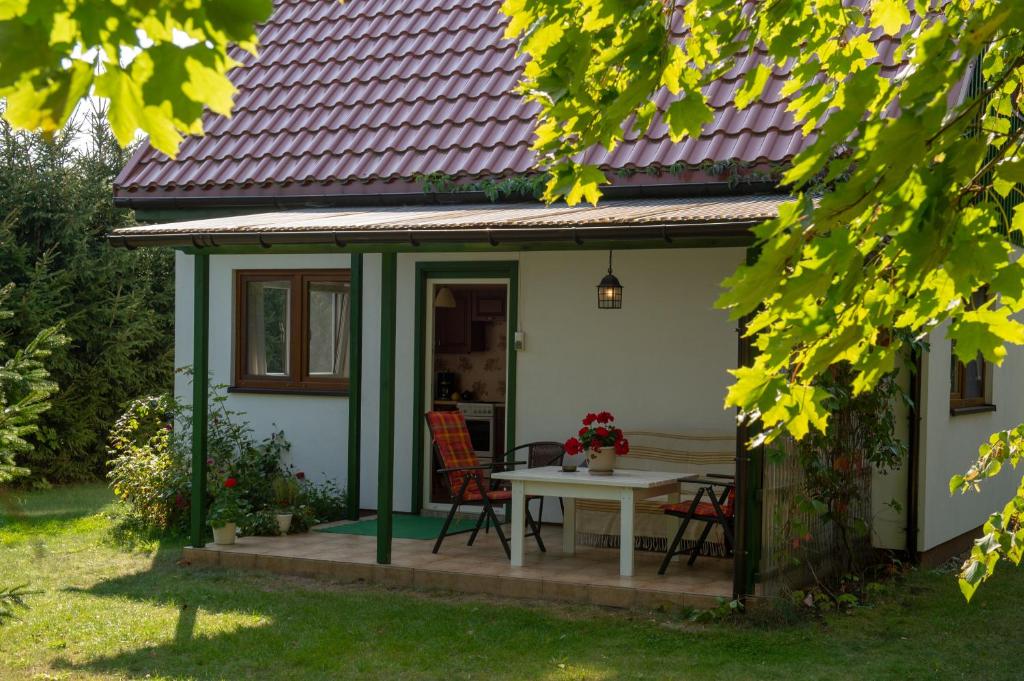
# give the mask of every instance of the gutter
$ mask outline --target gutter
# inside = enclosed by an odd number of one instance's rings
[[[690,224],[605,224],[598,226],[567,225],[555,227],[527,227],[399,229],[378,229],[298,231],[205,231],[198,233],[159,232],[157,227],[150,232],[131,232],[134,228],[120,229],[107,237],[111,245],[128,248],[155,246],[187,246],[197,248],[214,248],[224,246],[257,245],[269,248],[275,245],[335,245],[341,248],[351,245],[401,245],[482,243],[496,246],[502,243],[533,243],[574,241],[580,245],[586,240],[646,240],[672,243],[673,239],[714,238],[753,239],[750,228],[764,221],[760,218]]]
[[[910,562],[916,564],[919,560],[917,545],[918,526],[919,480],[920,449],[922,382],[922,350],[914,348],[911,352],[912,369],[910,379],[911,407],[909,411],[909,430],[906,503],[907,507],[906,550]]]

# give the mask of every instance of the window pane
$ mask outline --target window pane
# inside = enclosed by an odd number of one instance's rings
[[[276,281],[249,281],[246,287],[246,336],[247,340],[246,357],[247,374],[257,376],[288,376],[289,369],[290,282],[286,280]]]
[[[951,359],[950,378],[951,386],[950,391],[951,395],[960,396],[962,392],[961,379],[960,363],[955,353],[951,353]]]
[[[308,364],[309,375],[338,378],[347,378],[349,374],[348,360],[349,324],[349,310],[350,300],[348,284],[341,282],[310,282],[308,286],[309,331]]]
[[[977,399],[984,398],[984,361],[979,355],[979,358],[970,362],[965,365],[964,378],[963,395],[964,399]]]

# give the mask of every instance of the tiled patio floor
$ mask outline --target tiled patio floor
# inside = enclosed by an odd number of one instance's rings
[[[492,594],[506,597],[577,602],[624,608],[709,607],[716,605],[719,597],[732,597],[732,560],[700,558],[692,568],[677,559],[664,576],[656,574],[661,555],[637,551],[635,577],[618,576],[618,551],[579,546],[573,557],[561,554],[560,526],[545,526],[542,535],[549,550],[542,554],[531,538],[527,538],[524,568],[511,568],[494,533],[479,536],[473,548],[465,545],[467,534],[447,538],[438,555],[431,552],[433,541],[393,539],[391,566],[376,565],[376,542],[375,537],[317,532],[281,537],[243,537],[231,546],[208,545],[201,549],[185,548],[185,558],[195,565],[267,570],[277,573],[418,589]]]

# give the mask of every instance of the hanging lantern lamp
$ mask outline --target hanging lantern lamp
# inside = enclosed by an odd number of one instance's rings
[[[613,274],[612,263],[612,252],[610,249],[609,254],[609,264],[607,273],[602,279],[598,285],[598,309],[620,309],[622,306],[622,292],[623,288],[617,277]]]

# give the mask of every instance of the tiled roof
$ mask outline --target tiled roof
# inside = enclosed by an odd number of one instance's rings
[[[511,204],[492,204],[343,209],[306,209],[131,227],[115,230],[110,239],[116,245],[195,245],[218,246],[247,243],[269,245],[284,243],[363,244],[404,243],[414,247],[433,241],[498,243],[532,241],[584,241],[594,239],[669,239],[695,236],[749,238],[748,227],[777,215],[778,206],[788,198],[776,195],[750,195],[746,196],[606,201],[597,206],[546,206],[538,202]]]
[[[416,175],[440,172],[455,177],[479,177],[526,173],[532,169],[533,108],[513,92],[522,63],[512,43],[502,39],[506,18],[499,12],[500,0],[276,0],[273,16],[260,31],[260,57],[241,57],[246,64],[231,75],[239,91],[233,118],[206,116],[206,136],[185,140],[175,161],[145,145],[117,178],[115,193],[120,199],[139,198],[367,194],[420,191],[414,180]],[[760,102],[740,112],[731,103],[742,76],[756,61],[758,55],[749,55],[707,92],[716,116],[701,137],[674,144],[661,123],[639,139],[627,140],[611,153],[596,150],[588,160],[612,170],[656,166],[697,166],[707,161],[783,162],[797,151],[804,141],[779,92],[783,81],[777,73]]]

